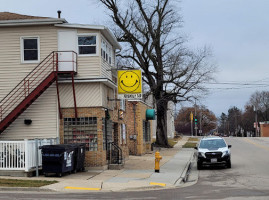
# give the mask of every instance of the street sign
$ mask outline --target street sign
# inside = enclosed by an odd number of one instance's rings
[[[118,98],[129,99],[141,99],[142,97],[142,75],[141,70],[119,70],[118,73]]]

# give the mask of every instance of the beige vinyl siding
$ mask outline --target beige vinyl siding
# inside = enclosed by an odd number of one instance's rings
[[[96,40],[97,46],[97,50],[96,48],[97,55],[95,56],[78,56],[78,72],[76,76],[78,78],[93,78],[100,77],[101,75],[100,69],[101,67],[101,61],[100,54],[101,56],[100,49],[100,33],[101,32],[97,31],[82,29],[78,29],[78,35],[81,34],[88,34],[86,33],[92,34],[96,34],[97,36],[97,42]]]
[[[102,69],[101,74],[102,72],[101,76],[104,77],[108,78],[108,79],[112,80],[112,73],[110,64],[103,59],[102,60],[102,66],[101,71]]]
[[[13,140],[22,139],[45,138],[53,138],[57,137],[57,118],[58,114],[57,103],[57,98],[56,87],[54,83],[25,111],[1,134],[1,140]],[[24,125],[24,119],[32,119],[32,125]]]
[[[108,109],[113,109],[114,107],[115,102],[114,100],[108,101],[108,97],[110,99],[114,99],[115,97],[114,92],[116,92],[116,91],[109,87],[103,84],[101,84],[102,94],[103,97],[102,100],[103,107],[110,108]]]
[[[78,56],[78,65],[76,78],[93,78],[100,77],[100,58],[97,56]]]
[[[37,63],[21,63],[21,37],[34,36],[39,37],[40,45],[40,61],[41,61],[54,50],[57,50],[57,29],[53,26],[49,26],[13,27],[5,28],[1,27],[0,32],[0,86],[0,101],[34,68],[39,64]],[[56,137],[57,133],[57,112],[56,93],[55,86],[52,86],[44,92],[34,103],[11,124],[10,127],[3,132],[0,137],[2,139],[13,139],[36,138],[40,137],[44,138],[51,137]],[[24,118],[29,118],[33,120],[32,124],[28,126],[24,125]]]
[[[54,50],[57,50],[57,32],[55,27],[51,26],[37,26],[35,27],[27,27],[5,28],[1,27],[0,32],[0,83],[1,87],[0,94],[0,99],[1,99],[22,80],[31,70],[39,64],[37,63],[30,64],[28,63],[21,63],[21,50],[20,41],[22,36],[38,36],[40,41],[40,61],[41,61]]]
[[[102,106],[100,83],[75,83],[75,87],[76,99],[77,107],[95,107]],[[59,87],[60,95],[60,103],[61,108],[67,108],[74,107],[73,91],[71,83],[60,83]]]

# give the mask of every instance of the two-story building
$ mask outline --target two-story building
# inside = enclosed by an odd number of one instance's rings
[[[125,119],[119,117],[120,104],[115,101],[117,96],[116,73],[113,69],[115,65],[115,51],[122,49],[113,34],[104,26],[77,24],[70,24],[58,14],[58,18],[39,17],[3,12],[0,15],[0,112],[0,140],[11,140],[60,137],[61,143],[84,143],[86,147],[86,166],[107,166],[107,151],[111,142],[114,141],[128,157],[128,147],[125,140],[128,138],[125,126]],[[123,102],[121,108],[124,109]]]

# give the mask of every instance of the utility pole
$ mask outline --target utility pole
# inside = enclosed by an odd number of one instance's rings
[[[200,128],[199,133],[202,134],[202,110],[200,110]]]
[[[197,116],[196,103],[196,98],[195,100],[195,117],[197,120]],[[197,132],[198,126],[197,128],[197,123],[195,123],[195,136],[197,136]]]
[[[254,105],[255,117],[255,137],[259,136],[258,135],[258,130],[257,132],[258,128],[257,115],[256,105],[255,107]]]
[[[193,115],[192,111],[190,115],[191,123],[191,135],[193,138]]]

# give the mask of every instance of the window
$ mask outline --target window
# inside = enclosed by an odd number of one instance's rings
[[[103,39],[101,41],[101,55],[103,59],[111,65],[113,65],[112,60],[112,46],[107,42]]]
[[[21,59],[23,63],[35,62],[39,62],[39,57],[40,52],[39,47],[39,37],[22,37],[21,40],[21,53],[22,57]]]
[[[150,142],[151,140],[150,126],[150,122],[148,121],[143,120],[143,141],[146,142]]]
[[[96,55],[97,44],[96,41],[96,36],[78,36],[78,49],[79,55]]]
[[[97,118],[95,117],[82,117],[80,118],[64,118],[64,142],[65,144],[76,143],[82,143],[86,145],[86,151],[97,151],[98,142],[97,135]]]
[[[110,142],[111,144],[112,140],[112,137],[113,133],[112,135],[113,129],[113,122],[110,120],[108,120],[104,118],[102,120],[103,139],[103,150],[107,150],[106,147],[107,144],[108,146]],[[109,145],[107,148],[109,149]]]

